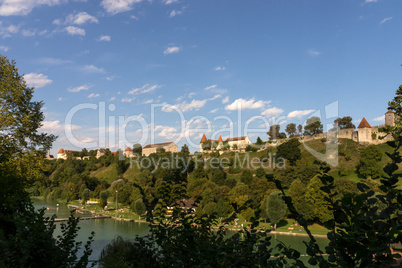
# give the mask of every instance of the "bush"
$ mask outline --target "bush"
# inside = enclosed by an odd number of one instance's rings
[[[322,138],[321,141],[322,142],[324,143],[327,142],[327,138]]]

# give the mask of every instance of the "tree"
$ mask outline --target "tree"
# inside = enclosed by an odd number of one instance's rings
[[[256,169],[255,173],[257,177],[261,178],[265,178],[266,174],[264,169],[261,167],[260,167]]]
[[[137,199],[139,200],[136,200],[134,205],[135,211],[136,214],[140,216],[140,220],[141,219],[141,215],[143,215],[145,213],[146,209],[145,205],[142,199]]]
[[[241,178],[240,178],[243,183],[249,185],[252,183],[253,178],[253,174],[251,170],[246,169],[244,170],[243,171],[241,175]]]
[[[215,212],[216,212],[218,217],[222,217],[224,218],[229,217],[227,216],[233,212],[233,209],[231,205],[227,202],[225,202],[221,197],[217,203],[215,208]]]
[[[100,191],[99,198],[100,196],[100,200],[99,204],[102,209],[104,209],[105,206],[107,206],[107,201],[109,196],[109,192],[107,191],[102,191],[101,193]]]
[[[33,205],[26,190],[42,177],[42,172],[46,171],[47,165],[43,158],[56,136],[38,132],[44,118],[42,111],[43,102],[33,101],[34,88],[28,87],[22,75],[19,74],[14,61],[10,61],[4,56],[0,54],[0,179],[0,267],[86,267],[90,253],[91,236],[87,243],[81,257],[77,258],[77,253],[80,243],[74,241],[78,230],[78,221],[72,214],[67,223],[62,224],[62,232],[59,237],[54,236],[55,225],[54,218],[46,218],[43,210],[37,211]]]
[[[313,135],[321,133],[323,133],[323,126],[321,122],[319,117],[314,116],[306,120],[306,126],[304,127],[305,131],[305,135]]]
[[[287,125],[285,130],[288,134],[290,138],[291,137],[295,135],[297,130],[296,128],[296,124],[295,123],[291,123]]]
[[[263,142],[261,138],[259,137],[257,137],[256,142],[255,144],[258,145],[263,145]]]
[[[189,155],[190,154],[189,147],[188,148],[187,144],[184,144],[181,149],[181,153],[186,154],[184,155]]]
[[[338,129],[342,129],[351,128],[355,129],[356,127],[352,122],[352,118],[350,116],[346,116],[344,117],[335,119],[334,122],[334,128]]]
[[[360,156],[360,160],[356,167],[356,172],[360,178],[365,178],[365,179],[370,177],[376,179],[374,178],[379,178],[382,174],[381,165],[382,153],[379,149],[379,148],[373,145],[369,145],[369,146],[361,150]]]
[[[288,160],[291,165],[293,166],[295,165],[297,160],[301,159],[301,152],[299,148],[300,143],[297,138],[293,138],[288,141],[279,145],[277,151],[276,158],[278,159],[281,157]]]
[[[282,132],[279,134],[279,138],[282,139],[286,139],[287,138],[286,133]]]
[[[300,123],[297,128],[298,130],[298,135],[303,135],[303,127]]]
[[[82,193],[81,197],[82,199],[82,204],[85,205],[86,203],[90,198],[90,191],[87,187]]]
[[[135,155],[142,156],[142,148],[141,144],[137,143],[138,144],[134,144],[133,147],[133,154]]]
[[[267,210],[267,214],[271,224],[274,224],[274,228],[275,230],[278,222],[282,219],[283,219],[286,213],[286,204],[282,198],[282,193],[278,191],[275,191],[270,194],[268,199]]]
[[[267,133],[268,137],[269,135],[270,140],[277,139],[279,138],[280,134],[280,126],[281,125],[278,124],[270,126],[269,131]]]
[[[212,177],[211,180],[218,185],[223,185],[227,175],[225,171],[224,170],[220,168],[215,168],[212,173]]]

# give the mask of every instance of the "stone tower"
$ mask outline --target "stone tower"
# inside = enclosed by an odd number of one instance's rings
[[[358,142],[361,144],[366,144],[371,143],[372,138],[371,136],[372,130],[370,125],[364,117],[363,118],[358,127]]]
[[[385,113],[385,125],[394,126],[395,126],[395,113],[393,111],[389,110]]]

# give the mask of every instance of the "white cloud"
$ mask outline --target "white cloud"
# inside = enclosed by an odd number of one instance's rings
[[[131,10],[134,4],[139,3],[143,0],[102,0],[101,4],[104,9],[109,13],[114,14],[112,15],[119,13],[129,11]]]
[[[88,95],[88,98],[96,98],[100,96],[99,94],[91,93],[92,94]]]
[[[229,97],[227,96],[223,99],[222,100],[222,104],[225,104],[229,102]]]
[[[181,15],[183,13],[184,9],[184,8],[181,10],[172,10],[169,15],[169,17],[172,17],[170,18],[177,16],[177,15]]]
[[[391,20],[392,18],[393,17],[388,17],[386,18],[385,18],[379,23],[380,25],[385,23],[386,22]]]
[[[84,29],[73,26],[68,26],[64,28],[66,29],[64,30],[66,30],[68,34],[73,35],[78,35],[85,36],[86,33]]]
[[[194,110],[194,109],[197,110],[205,106],[205,105],[208,100],[209,99],[205,99],[203,100],[193,100],[189,103],[188,103],[185,101],[182,103],[177,104],[173,105],[166,105],[162,107],[162,111],[167,112],[172,112],[176,110],[174,109],[178,109],[182,111],[183,112]]]
[[[373,3],[379,1],[377,0],[365,0],[365,3]]]
[[[316,50],[311,49],[307,51],[308,55],[312,57],[315,57],[321,55],[322,53]]]
[[[226,70],[226,67],[222,66],[218,66],[213,69],[216,71],[222,71]]]
[[[9,47],[5,46],[0,46],[0,50],[6,52],[9,50]]]
[[[0,16],[24,15],[25,15],[29,14],[32,10],[34,8],[38,6],[44,5],[51,6],[60,4],[66,1],[63,0],[3,0],[2,2],[1,0],[0,11]]]
[[[116,98],[117,97],[112,97],[108,100],[110,101],[114,101]]]
[[[178,0],[164,0],[164,3],[167,5],[175,3],[178,3]]]
[[[206,90],[208,90],[216,88],[218,86],[216,84],[203,88]]]
[[[85,72],[92,73],[105,73],[105,70],[103,68],[99,68],[93,65],[86,65],[82,67],[81,66],[81,70]]]
[[[212,110],[208,113],[215,113],[220,109],[218,108]]]
[[[129,91],[128,94],[135,95],[146,93],[152,92],[153,91],[158,88],[160,88],[160,85],[154,85],[150,86],[149,84],[146,84],[140,88],[135,88]]]
[[[231,104],[225,106],[225,109],[228,110],[237,110],[254,109],[263,108],[267,103],[268,105],[269,101],[263,101],[261,100],[257,101],[253,98],[249,100],[245,100],[245,99],[240,98],[238,99],[237,99]]]
[[[70,92],[79,92],[83,90],[87,90],[91,88],[94,85],[87,84],[85,85],[84,85],[76,87],[70,88],[72,87],[68,88],[69,93]]]
[[[15,34],[19,32],[19,30],[20,26],[12,25],[4,26],[2,22],[0,20],[0,35],[4,38],[9,37],[13,34]]]
[[[71,14],[67,16],[65,24],[72,24],[81,25],[87,23],[87,22],[92,23],[97,23],[99,22],[97,18],[88,14],[87,12],[80,12],[76,14]]]
[[[96,40],[100,41],[104,41],[109,42],[111,41],[111,37],[107,35],[102,35]]]
[[[315,111],[316,110],[296,110],[291,112],[290,112],[287,117],[290,119],[291,118],[299,118],[299,119]]]
[[[61,101],[64,99],[61,97],[59,97],[58,100]]]
[[[128,102],[129,103],[133,101],[134,99],[135,101],[135,97],[131,98],[122,98],[121,102]]]
[[[383,115],[378,117],[377,117],[372,120],[372,121],[379,122],[385,122],[385,116]]]
[[[164,52],[165,55],[174,53],[178,53],[180,50],[180,48],[176,46],[172,46],[174,47],[168,47]]]
[[[42,132],[50,134],[58,134],[64,132],[64,125],[60,124],[60,121],[58,120],[54,120],[56,121],[43,121],[42,124],[41,129],[40,127],[39,131]],[[80,129],[81,127],[76,125],[72,125],[70,126],[72,130]]]
[[[271,107],[273,108],[269,108],[265,110],[260,114],[263,116],[268,117],[277,116],[283,113],[283,110],[279,108],[275,107]]]
[[[31,73],[24,75],[25,80],[28,85],[32,87],[38,88],[43,87],[47,85],[52,83],[52,80],[48,79],[48,76],[41,74],[34,73]]]
[[[149,104],[154,102],[154,100],[152,99],[148,99],[150,100],[146,100],[142,103],[145,104]]]

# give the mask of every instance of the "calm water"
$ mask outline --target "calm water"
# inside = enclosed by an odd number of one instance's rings
[[[78,240],[85,242],[93,230],[95,233],[94,241],[92,245],[93,252],[90,258],[92,260],[97,260],[103,248],[115,237],[119,235],[124,238],[131,239],[138,235],[144,235],[148,233],[148,226],[146,223],[142,223],[118,221],[111,219],[98,219],[96,220],[84,220],[79,222],[80,229],[78,235]],[[56,214],[58,218],[65,218],[69,216],[69,209],[66,205],[62,204],[57,205],[57,202],[37,200],[34,200],[34,204],[37,209],[44,207],[48,208],[45,213],[50,216]],[[305,246],[302,241],[308,238],[307,237],[299,236],[272,234],[276,238],[272,240],[274,247],[280,241],[304,254],[305,252]],[[328,244],[328,240],[324,238],[316,238],[322,250]],[[56,227],[55,235],[60,234],[60,229]],[[61,226],[58,222],[57,227]]]

